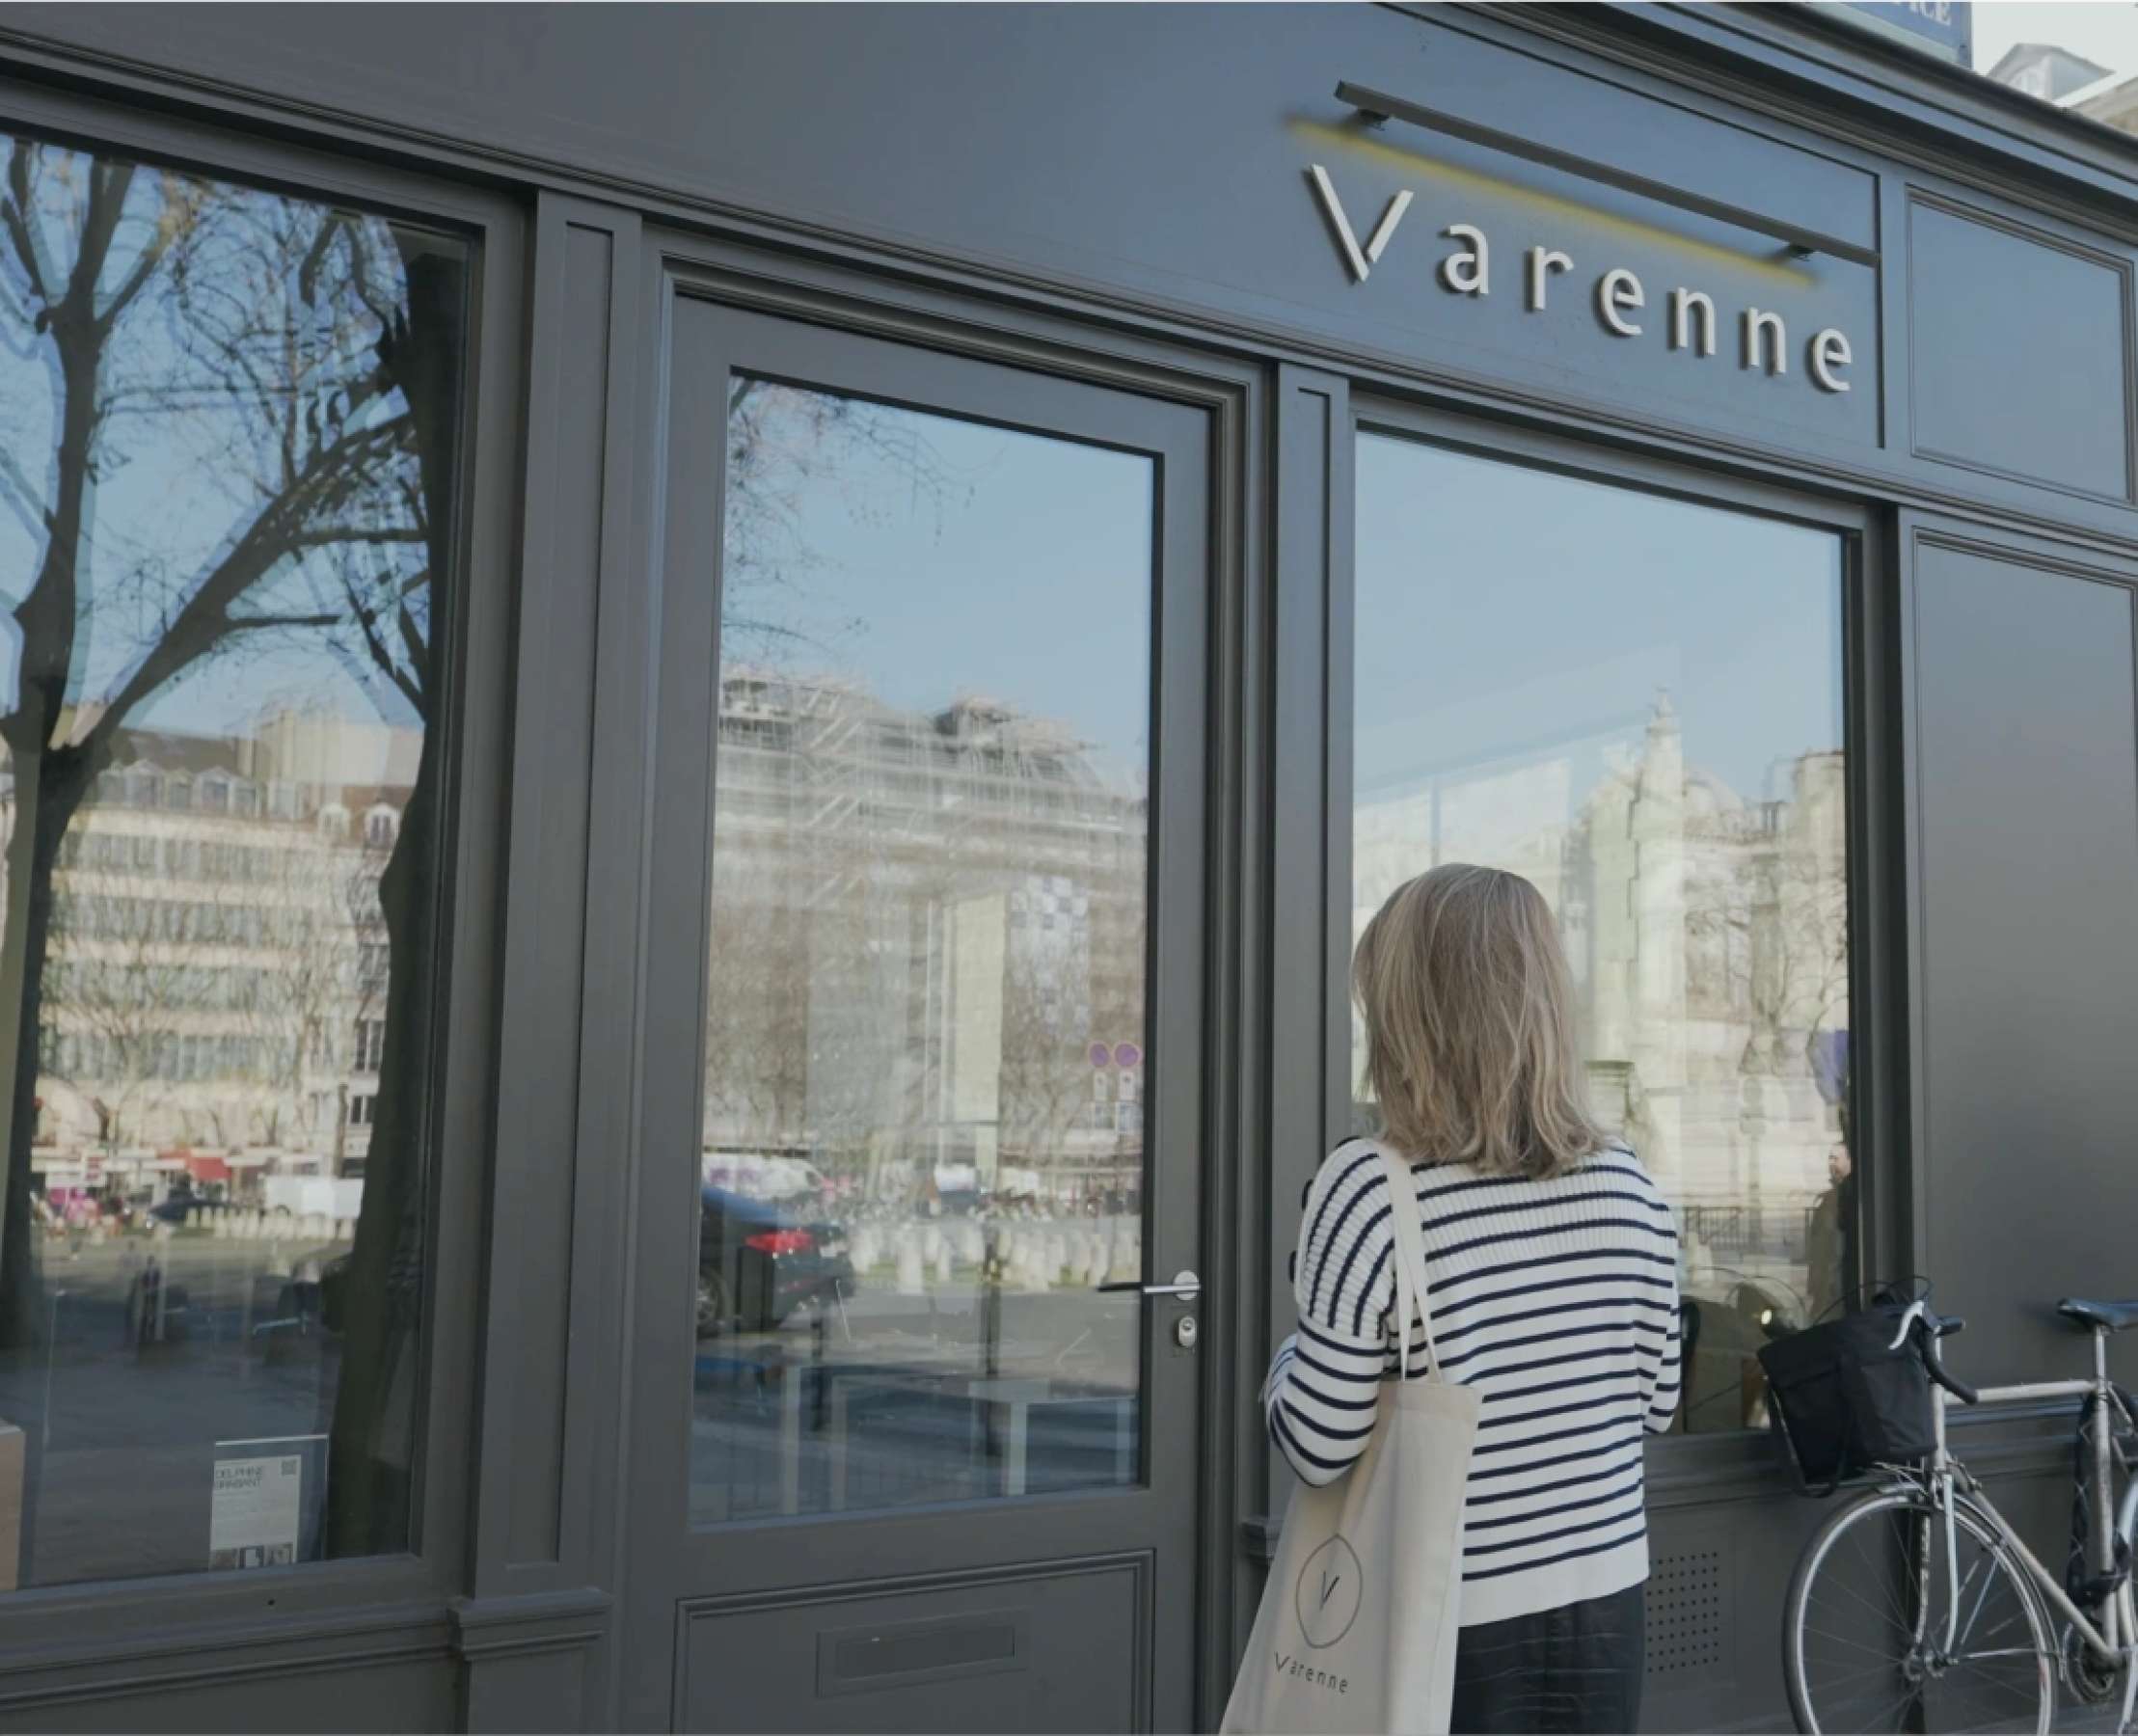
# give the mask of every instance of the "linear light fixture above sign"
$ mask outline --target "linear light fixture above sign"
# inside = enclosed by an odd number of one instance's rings
[[[1344,80],[1336,88],[1336,97],[1353,107],[1372,125],[1395,119],[1472,143],[1773,238],[1802,254],[1822,254],[1876,269],[1881,258],[1877,250],[1771,217],[1641,176],[1597,163],[1569,152]]]

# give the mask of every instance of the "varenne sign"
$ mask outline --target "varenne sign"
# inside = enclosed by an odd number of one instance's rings
[[[1725,316],[1711,295],[1696,287],[1674,284],[1662,291],[1659,305],[1651,312],[1650,289],[1632,269],[1615,265],[1600,270],[1585,289],[1603,330],[1616,340],[1659,339],[1701,362],[1718,357]],[[1363,244],[1324,168],[1313,164],[1307,176],[1335,235],[1341,260],[1354,283],[1364,283],[1382,259],[1414,200],[1410,189],[1393,195]],[[1793,343],[1781,312],[1747,305],[1730,312],[1731,344],[1739,368],[1770,377],[1788,375]],[[1443,289],[1457,296],[1482,298],[1495,292],[1495,262],[1489,235],[1475,224],[1457,221],[1440,231],[1440,237],[1455,244],[1439,261],[1434,274]],[[1553,295],[1577,287],[1559,281],[1577,273],[1577,262],[1566,253],[1545,245],[1529,245],[1513,264],[1515,290],[1529,312],[1545,312]],[[1823,393],[1847,393],[1853,352],[1845,333],[1828,326],[1808,335],[1802,345],[1804,375]]]

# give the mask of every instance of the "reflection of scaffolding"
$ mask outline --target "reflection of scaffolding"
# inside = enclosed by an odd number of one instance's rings
[[[1123,826],[1122,798],[1104,788],[1089,758],[1091,746],[1065,724],[1021,715],[998,700],[965,695],[936,714],[896,711],[848,683],[740,669],[722,676],[720,725],[724,772],[747,773],[731,756],[732,747],[771,749],[788,792],[787,817],[804,837],[815,873],[805,906],[815,909],[833,902],[899,846],[924,846],[954,864],[993,867],[1013,854],[1012,827]]]
[[[963,696],[937,712],[901,712],[847,682],[741,667],[724,673],[719,696],[719,898],[737,918],[792,934],[773,948],[806,1015],[784,1031],[806,1076],[804,1123],[777,1129],[782,1140],[895,1155],[992,1140],[1003,1111],[1029,1084],[1033,1019],[1012,990],[1046,1002],[1043,1040],[1080,1057],[1100,971],[1133,1011],[1107,1010],[1127,1034],[1141,1036],[1143,865],[1147,805],[1141,792],[1107,787],[1075,731],[985,697]],[[1110,907],[1100,926],[1134,954],[1100,964],[1082,927],[1098,905]],[[1080,925],[1078,942],[1057,959],[1038,936],[1065,920]]]

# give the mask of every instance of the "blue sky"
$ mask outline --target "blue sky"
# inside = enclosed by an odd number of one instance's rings
[[[259,310],[264,346],[279,318],[310,319],[309,344],[330,344],[352,372],[365,366],[377,324],[348,297],[301,312],[257,242],[284,219],[300,234],[319,221],[305,206],[271,194],[224,188],[206,205],[187,243],[194,302],[181,301],[169,260],[123,313],[106,352],[101,394],[108,414],[89,500],[72,688],[79,699],[113,696],[166,620],[261,508],[261,402],[233,404],[218,385],[232,370],[200,361],[196,307]],[[360,721],[416,722],[399,692],[350,657],[352,635],[309,629],[251,635],[165,687],[130,716],[131,724],[203,735],[242,733],[264,712],[291,704]],[[57,494],[54,345],[0,313],[0,451],[43,502]],[[13,615],[43,560],[44,541],[12,501],[0,512],[0,706],[13,705],[19,657]],[[87,159],[51,148],[41,158],[42,236],[53,259],[71,260]],[[107,291],[123,280],[174,193],[196,184],[148,171],[136,176],[102,281]],[[327,612],[341,596],[323,559],[287,562],[241,603],[239,613]],[[383,221],[366,223],[374,270],[397,271],[395,247]],[[12,248],[0,250],[0,281],[18,303],[30,299]],[[405,544],[379,555],[401,572],[421,567],[421,550]],[[397,397],[368,413],[388,416],[404,408]]]
[[[1775,763],[1841,746],[1840,542],[1831,533],[1477,458],[1386,436],[1365,435],[1358,453],[1355,785],[1362,799],[1395,794],[1433,773],[1545,752],[1556,741],[1589,744],[1574,755],[1583,785],[1601,769],[1601,740],[1636,740],[1662,689],[1680,714],[1688,764],[1715,773],[1748,801],[1767,792]]]
[[[1022,712],[1069,722],[1093,748],[1093,762],[1116,786],[1140,786],[1148,764],[1154,464],[1147,457],[906,410],[872,412],[925,443],[934,482],[916,486],[911,466],[842,446],[834,461],[787,481],[798,537],[816,558],[789,572],[801,593],[784,617],[816,642],[788,650],[782,661],[798,672],[840,674],[902,710],[934,711],[963,692],[1003,699]]]

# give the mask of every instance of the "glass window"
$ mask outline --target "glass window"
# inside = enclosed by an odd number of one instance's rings
[[[1623,1134],[1676,1205],[1692,1344],[1681,1427],[1733,1429],[1764,1420],[1755,1349],[1833,1303],[1854,1267],[1855,1203],[1847,1112],[1850,1042],[1842,653],[1843,543],[1832,533],[1366,433],[1357,445],[1353,936],[1402,881],[1445,861],[1474,861],[1525,875],[1556,909],[1572,969],[1593,1108]]]
[[[731,393],[704,1110],[691,1511],[695,1523],[991,1498],[1133,1481],[1141,1473],[1140,1297],[1098,1288],[1140,1278],[1144,1145],[1139,1118],[1113,1118],[1114,1046],[1145,1044],[1148,794],[1156,467],[1146,457],[751,380]],[[1080,793],[1073,818],[1043,800],[1052,783]]]
[[[0,973],[0,1052],[14,1053],[16,1030],[66,1033],[42,1069],[13,1077],[0,1160],[0,1414],[28,1443],[23,1489],[0,1488],[8,1546],[19,1499],[22,1585],[279,1565],[408,1548],[422,1282],[422,961],[431,953],[442,793],[420,741],[443,698],[428,649],[449,603],[470,248],[461,240],[346,209],[0,133],[0,605],[18,627],[0,676],[7,881],[30,891],[10,900]],[[307,1075],[298,1032],[382,1019],[363,1180],[352,1180],[335,1081]],[[288,799],[263,821],[254,780],[408,813],[405,873],[360,876],[362,846],[300,824]],[[254,884],[172,885],[204,859],[215,872],[271,829],[288,870]],[[390,984],[369,1008],[348,991],[360,931],[391,953]]]

